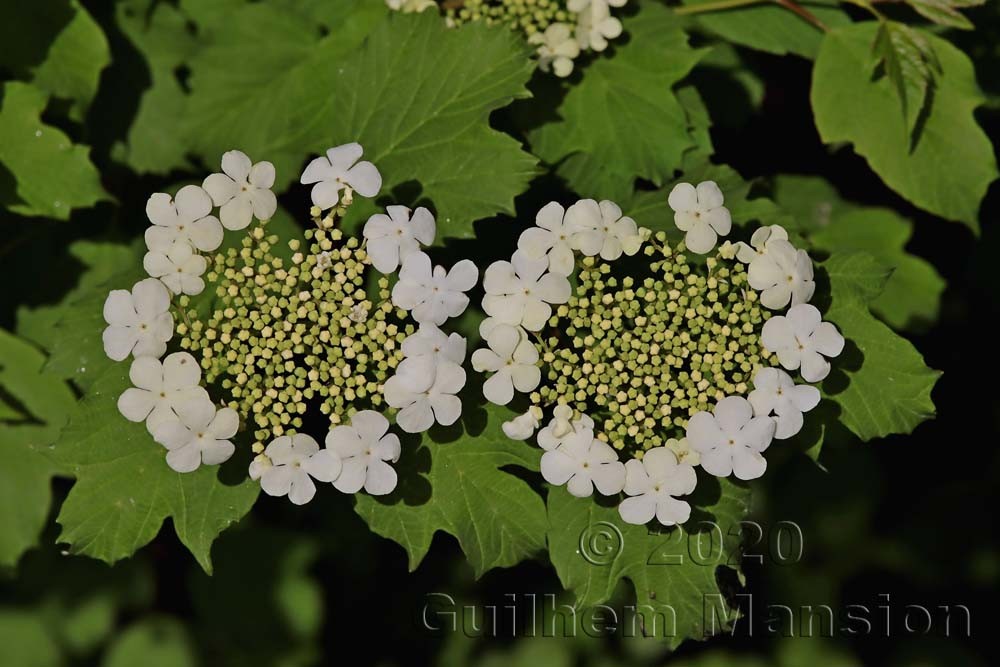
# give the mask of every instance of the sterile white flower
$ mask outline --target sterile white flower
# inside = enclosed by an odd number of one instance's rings
[[[513,440],[523,441],[531,437],[540,424],[541,411],[537,406],[533,406],[524,413],[508,421],[503,422],[501,426],[502,430],[507,437]]]
[[[535,32],[528,39],[529,44],[537,45],[536,53],[538,57],[539,68],[543,71],[552,70],[558,77],[566,77],[571,74],[574,66],[573,60],[579,56],[580,46],[573,33],[573,27],[565,23],[551,23],[544,32]]]
[[[287,496],[292,503],[298,505],[306,504],[314,497],[316,489],[313,479],[322,482],[334,482],[343,471],[341,457],[329,447],[321,449],[315,439],[305,434],[279,436],[269,444],[262,455],[257,457],[250,467],[250,478],[260,481],[262,490],[270,496]]]
[[[366,250],[375,268],[385,274],[392,273],[410,254],[419,250],[421,244],[426,246],[433,243],[436,232],[436,224],[433,216],[427,208],[420,207],[411,213],[409,207],[398,205],[391,205],[386,207],[387,214],[380,213],[371,216],[364,226],[363,235],[367,242]]]
[[[404,13],[419,13],[431,7],[437,7],[435,0],[386,0],[387,4],[389,8],[396,11],[400,11]]]
[[[579,12],[575,36],[581,48],[601,52],[607,48],[608,40],[616,38],[622,34],[622,24],[618,19],[611,15],[607,0],[592,0],[589,7]]]
[[[144,256],[143,265],[149,275],[160,280],[163,284],[175,294],[197,295],[203,291],[205,284],[201,276],[205,272],[207,265],[205,258],[195,252],[187,242],[177,241],[166,252],[156,251],[150,251]]]
[[[564,276],[546,272],[549,263],[544,259],[533,260],[519,250],[514,253],[510,262],[501,260],[490,265],[485,272],[483,283],[486,294],[483,299],[483,308],[487,314],[508,325],[519,325],[530,331],[539,331],[551,315],[551,304],[560,304],[568,301],[571,294],[570,284]]]
[[[803,379],[809,382],[819,382],[827,376],[831,368],[829,362],[823,357],[836,357],[842,352],[845,342],[843,337],[832,323],[822,321],[820,311],[810,304],[800,304],[790,308],[784,316],[772,316],[764,325],[761,332],[761,342],[766,349],[777,354],[780,364],[787,370],[799,369]]]
[[[270,220],[275,214],[277,207],[277,199],[271,190],[275,180],[275,168],[271,162],[264,161],[254,164],[246,154],[238,150],[231,150],[223,154],[221,165],[223,172],[209,175],[203,182],[203,187],[211,196],[212,202],[220,208],[221,225],[230,230],[241,230],[247,227],[255,216],[260,221]]]
[[[613,202],[604,200],[599,203],[591,199],[576,201],[565,214],[566,227],[572,231],[572,245],[589,257],[599,254],[603,259],[611,261],[620,257],[623,252],[630,256],[636,254],[640,248],[643,239],[634,220],[628,217],[623,217],[621,209]]]
[[[537,364],[539,358],[538,351],[527,337],[511,325],[497,324],[485,339],[489,349],[479,349],[474,352],[471,359],[473,367],[477,372],[493,372],[493,374],[483,385],[484,396],[491,402],[498,405],[505,405],[513,399],[515,387],[521,393],[530,392],[537,387],[541,379],[541,372]]]
[[[738,479],[748,480],[760,477],[766,469],[766,461],[761,454],[770,444],[775,432],[775,421],[767,417],[755,417],[750,402],[741,397],[731,396],[718,401],[713,412],[701,411],[692,416],[687,425],[686,434],[691,447],[700,454],[702,467],[713,476],[726,477],[733,473]]]
[[[433,267],[429,256],[420,251],[408,255],[403,262],[398,281],[394,286],[391,294],[393,304],[411,312],[413,319],[420,323],[442,324],[450,317],[456,317],[464,312],[470,302],[465,292],[473,288],[478,280],[478,270],[471,260],[461,260],[448,270],[441,266]]]
[[[605,7],[623,7],[627,2],[627,0],[568,0],[567,5],[567,9],[572,12],[578,13],[593,5],[602,5]]]
[[[754,389],[749,393],[748,398],[756,416],[773,416],[776,423],[775,439],[787,439],[800,431],[804,422],[803,413],[815,408],[821,399],[819,390],[809,385],[796,385],[791,377],[782,370],[773,368],[760,368],[753,379]]]
[[[363,147],[357,143],[351,143],[327,149],[325,156],[316,158],[309,163],[300,178],[301,184],[315,184],[310,192],[313,204],[324,210],[336,206],[340,200],[340,193],[345,187],[349,187],[364,197],[374,197],[381,188],[382,178],[376,167],[369,161],[357,161],[363,156]]]
[[[689,503],[675,498],[693,493],[698,482],[693,466],[678,462],[673,452],[665,447],[658,447],[646,451],[641,460],[631,459],[626,465],[625,493],[629,496],[619,506],[619,514],[626,523],[643,526],[655,517],[662,525],[669,526],[683,524],[689,519],[691,510]]]
[[[573,231],[564,219],[565,210],[558,202],[550,202],[536,213],[536,226],[523,231],[518,240],[518,249],[532,260],[548,259],[548,269],[553,273],[568,277],[574,270],[574,254],[571,242]]]
[[[145,232],[145,242],[149,250],[165,252],[176,242],[187,243],[201,251],[208,252],[216,250],[223,240],[223,230],[218,219],[211,215],[212,199],[203,188],[193,185],[188,185],[181,188],[173,199],[167,193],[156,193],[150,196],[146,205],[146,214],[152,224]]]
[[[465,386],[466,374],[463,368],[456,363],[427,356],[419,356],[405,359],[399,364],[393,377],[386,381],[383,392],[387,404],[400,410],[396,416],[396,423],[404,432],[415,433],[425,432],[436,422],[446,426],[455,423],[461,414],[461,400],[455,395]]]
[[[181,411],[195,407],[198,402],[210,402],[207,391],[199,385],[201,377],[201,368],[193,356],[185,351],[168,355],[162,362],[154,357],[140,357],[133,361],[128,374],[134,387],[125,390],[117,402],[119,410],[128,420],[135,422],[146,420],[147,429],[152,433],[163,423],[176,418]]]
[[[236,435],[239,424],[239,417],[235,410],[227,407],[217,411],[215,405],[208,401],[196,401],[179,411],[177,417],[158,425],[153,433],[154,439],[169,450],[166,459],[169,466],[175,471],[184,473],[196,470],[201,464],[210,465],[217,465],[229,459],[236,449],[229,439]]]
[[[102,315],[109,326],[103,332],[102,338],[105,352],[111,360],[122,361],[131,353],[136,357],[150,356],[159,358],[166,350],[166,346],[173,334],[173,317],[169,311],[170,297],[168,290],[159,280],[149,278],[137,282],[131,290],[111,290],[105,302]]]
[[[621,492],[625,484],[625,466],[619,461],[616,451],[605,443],[594,438],[593,430],[581,429],[566,436],[565,441],[558,448],[547,451],[543,454],[540,465],[540,470],[544,479],[554,485],[567,485],[567,490],[576,497],[587,497],[592,495],[595,486],[602,495],[611,495]]]
[[[334,482],[335,488],[345,493],[355,493],[362,488],[371,495],[384,495],[390,493],[397,485],[397,474],[389,463],[398,461],[401,451],[399,437],[388,432],[389,422],[383,415],[371,410],[357,412],[352,418],[350,425],[336,427],[329,432],[326,439],[327,448],[338,453],[343,463],[343,469]]]
[[[664,446],[672,452],[677,459],[678,463],[687,464],[693,466],[698,466],[700,462],[700,454],[691,447],[689,441],[685,438],[676,439],[670,438],[665,442]]]
[[[593,430],[595,425],[592,419],[586,415],[581,415],[578,419],[573,419],[574,411],[569,406],[561,404],[555,407],[553,411],[554,415],[547,426],[541,429],[538,434],[537,441],[540,447],[546,450],[554,449],[563,443],[566,437],[580,430]]]
[[[792,306],[808,302],[812,297],[815,290],[814,274],[812,262],[805,250],[796,250],[787,240],[775,239],[767,242],[766,251],[754,258],[748,268],[748,282],[752,288],[761,292],[761,304],[772,309],[784,308],[790,301]]]
[[[425,356],[434,358],[436,364],[446,360],[461,365],[465,359],[467,344],[466,339],[457,333],[446,334],[434,324],[421,324],[417,331],[405,338],[401,345],[401,351],[406,358]]]
[[[769,241],[780,240],[788,241],[788,235],[786,230],[779,225],[770,225],[768,226],[763,226],[754,231],[749,245],[741,241],[736,244],[738,250],[736,256],[740,261],[746,264],[750,263],[756,258],[764,255],[767,251],[767,245]]]
[[[696,187],[688,183],[679,183],[673,188],[668,197],[669,206],[675,213],[675,223],[680,230],[686,232],[685,243],[688,249],[699,254],[704,254],[710,251],[715,245],[719,236],[725,236],[730,232],[732,224],[730,212],[724,205],[724,195],[714,181],[704,181]]]

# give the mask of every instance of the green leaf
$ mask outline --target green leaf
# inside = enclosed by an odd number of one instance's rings
[[[0,608],[0,643],[4,648],[4,664],[13,667],[56,667],[62,664],[62,657],[41,616],[34,612]]]
[[[397,542],[407,551],[411,571],[417,567],[429,549],[434,533],[440,530],[452,535],[457,539],[478,576],[494,567],[509,567],[544,550],[546,524],[544,503],[541,498],[527,483],[502,469],[508,465],[538,472],[541,450],[525,443],[511,440],[501,430],[501,423],[515,415],[511,410],[491,405],[485,409],[475,409],[465,397],[465,410],[459,426],[436,430],[418,437],[403,438],[403,455],[397,467],[400,481],[396,490],[386,498],[357,494],[355,509],[374,532]]]
[[[117,398],[130,386],[127,363],[111,366],[94,384],[78,405],[52,452],[56,460],[70,468],[77,479],[67,498],[57,519],[63,528],[58,541],[70,544],[70,552],[84,554],[111,563],[131,555],[155,537],[166,518],[171,518],[175,532],[205,570],[211,572],[210,546],[221,531],[244,516],[250,510],[260,486],[248,479],[240,461],[232,461],[222,467],[204,466],[191,473],[176,473],[167,466],[163,448],[152,439],[143,423],[130,423],[117,410]]]
[[[144,619],[125,629],[110,646],[102,662],[102,667],[133,667],[140,664],[144,667],[193,667],[198,664],[195,652],[184,625],[174,619],[153,617]]]
[[[0,8],[0,41],[4,46],[0,53],[0,65],[13,71],[18,78],[25,78],[42,90],[54,97],[73,101],[70,117],[80,121],[96,93],[101,72],[110,62],[110,49],[101,28],[76,0],[40,0],[28,3],[3,2]]]
[[[89,159],[89,148],[72,144],[69,138],[60,130],[42,122],[40,117],[47,103],[47,94],[34,86],[17,82],[6,82],[0,90],[0,169],[5,168],[12,174],[16,184],[15,192],[0,191],[0,207],[5,207],[18,214],[28,216],[43,216],[66,220],[73,209],[89,207],[108,198],[100,183],[99,173]]]
[[[927,367],[921,355],[910,342],[899,336],[872,315],[870,305],[882,292],[891,271],[866,253],[838,253],[822,264],[829,279],[831,304],[824,310],[824,319],[835,323],[849,343],[833,365],[833,372],[823,384],[824,393],[840,406],[839,420],[864,441],[893,434],[910,433],[917,425],[934,416],[935,408],[929,395],[941,373]]]
[[[58,466],[50,459],[48,452],[75,403],[75,398],[67,385],[56,376],[42,372],[45,356],[30,344],[0,329],[0,394],[16,414],[0,421],[0,566],[14,566],[25,551],[36,544],[47,520],[51,501],[50,479],[58,472]]]
[[[551,488],[548,495],[549,553],[562,585],[575,596],[574,607],[584,610],[609,600],[621,578],[630,580],[636,592],[636,609],[643,613],[645,632],[676,646],[686,638],[703,639],[712,633],[713,610],[715,614],[714,632],[720,632],[735,615],[724,606],[716,570],[725,566],[740,569],[741,522],[747,514],[750,494],[748,487],[700,474],[698,487],[690,500],[693,507],[692,518],[683,526],[658,530],[627,524],[621,520],[615,503],[603,503],[593,498],[575,498],[562,488]],[[632,631],[633,619],[622,619],[624,633]]]
[[[696,24],[728,41],[755,49],[779,55],[793,54],[812,59],[816,57],[823,35],[820,29],[786,8],[771,2],[763,2],[758,4],[717,11],[706,11],[693,17]],[[820,0],[801,3],[803,7],[828,27],[842,26],[850,22],[848,15],[834,3]],[[694,8],[717,0],[684,0],[684,6]]]
[[[885,77],[872,81],[870,75],[870,53],[878,28],[873,21],[833,30],[826,35],[814,69],[811,96],[817,127],[825,143],[850,142],[888,186],[919,207],[945,218],[962,222],[977,232],[979,204],[990,184],[999,174],[990,139],[976,123],[973,112],[983,101],[970,60],[959,50],[939,38],[927,36],[940,62],[942,71],[928,111],[918,125],[912,144],[901,122],[897,97],[891,82]],[[845,113],[845,100],[849,100],[858,113]]]
[[[876,75],[885,75],[894,87],[899,98],[908,135],[916,130],[919,119],[931,102],[936,76],[941,73],[941,67],[930,43],[924,35],[904,24],[891,21],[880,21],[873,48],[876,59]]]
[[[982,6],[986,0],[904,0],[907,4],[924,17],[933,22],[943,26],[966,30],[973,30],[975,26],[962,14],[957,10],[968,8]]]
[[[624,200],[631,193],[636,177],[661,185],[674,177],[685,151],[695,145],[688,127],[688,117],[671,87],[688,74],[705,52],[691,48],[680,21],[668,7],[646,1],[635,16],[622,18],[626,36],[583,68],[581,81],[575,84],[564,83],[565,96],[559,107],[552,112],[559,117],[529,132],[528,137],[533,151],[547,163],[558,166],[557,172],[566,179],[572,189],[580,196]]]

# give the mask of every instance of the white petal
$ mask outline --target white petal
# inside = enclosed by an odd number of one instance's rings
[[[334,480],[333,484],[336,489],[344,493],[356,493],[364,486],[366,477],[367,465],[361,458],[354,457],[343,460],[342,470],[338,477]]]
[[[202,187],[210,196],[215,206],[221,206],[229,201],[240,191],[238,186],[229,176],[220,173],[216,173],[208,176],[203,182]]]
[[[729,396],[719,401],[713,411],[720,428],[725,432],[732,433],[739,430],[753,418],[753,412],[752,407],[746,399],[736,396]]]
[[[656,517],[658,522],[666,526],[681,524],[685,523],[690,517],[691,510],[690,506],[687,502],[668,497],[659,499],[656,505]]]
[[[162,365],[162,374],[164,386],[169,390],[174,390],[194,386],[199,383],[201,376],[201,369],[196,359],[190,354],[186,352],[178,352],[167,356]]]
[[[220,217],[221,223],[226,229],[235,231],[244,229],[251,223],[253,216],[253,205],[249,196],[245,193],[240,193],[220,208]]]
[[[195,441],[177,449],[172,450],[167,453],[166,460],[170,468],[180,473],[187,473],[195,470],[201,465],[201,452]]]
[[[747,448],[736,448],[732,457],[732,466],[735,477],[742,480],[749,480],[756,479],[762,476],[766,469],[766,461],[760,453]]]
[[[264,471],[260,478],[261,487],[264,492],[271,496],[284,496],[288,494],[291,486],[293,473],[290,466],[281,465],[279,466],[274,466]]]
[[[713,475],[719,477],[728,477],[732,472],[733,461],[732,458],[732,447],[726,445],[700,452],[701,458],[701,465],[704,470]]]
[[[215,250],[221,245],[224,235],[222,227],[219,221],[213,216],[207,216],[190,224],[189,237],[198,249],[203,252],[210,252]]]
[[[371,410],[364,410],[356,413],[351,419],[350,426],[355,429],[361,439],[367,443],[376,443],[386,434],[389,428],[389,424],[388,419],[378,412]]]
[[[370,463],[367,470],[366,479],[364,487],[366,492],[372,495],[384,495],[389,493],[396,487],[397,481],[397,473],[390,464],[380,460],[375,460]]]
[[[624,464],[618,461],[599,464],[593,467],[591,474],[592,481],[599,492],[604,495],[613,495],[621,492],[624,487],[626,474]]]
[[[277,208],[277,203],[276,196],[269,190],[256,188],[249,192],[254,216],[263,221],[270,220],[276,212]]]
[[[374,197],[381,190],[382,180],[381,176],[377,169],[371,162],[364,161],[358,163],[345,174],[344,179],[357,193],[365,197]]]
[[[492,403],[499,405],[506,405],[513,399],[514,393],[513,383],[510,374],[502,371],[496,373],[484,382],[483,389],[484,396]]]
[[[668,196],[668,204],[672,210],[676,212],[683,211],[693,211],[698,209],[698,196],[696,188],[691,183],[678,183],[671,191]]]
[[[705,181],[698,184],[696,191],[698,203],[702,210],[711,210],[723,206],[724,202],[724,197],[722,191],[714,181]]]
[[[691,251],[700,254],[706,254],[714,247],[718,238],[716,232],[712,229],[710,225],[704,222],[699,222],[692,227],[685,235],[685,244]]]
[[[209,215],[212,208],[212,200],[209,194],[201,187],[194,185],[186,185],[179,190],[175,197],[175,203],[179,219],[185,221],[194,221]]]
[[[572,476],[576,474],[580,469],[580,464],[575,460],[566,454],[560,449],[548,451],[542,456],[540,464],[540,470],[543,477],[547,482],[559,486],[566,484]]]
[[[433,243],[436,233],[436,225],[434,217],[429,210],[424,207],[418,207],[413,213],[409,221],[413,237],[425,246]]]
[[[395,240],[390,237],[377,237],[368,241],[367,246],[367,252],[372,261],[374,267],[380,272],[384,274],[388,274],[394,272],[397,268],[399,264],[399,245]]]
[[[117,325],[121,327],[130,327],[138,324],[138,319],[134,305],[132,294],[125,290],[112,290],[106,299],[103,309],[103,316],[106,322],[111,325]]]
[[[290,488],[288,493],[288,497],[291,502],[296,505],[303,505],[309,502],[315,496],[316,488],[312,480],[305,471],[300,469],[292,474]]]
[[[625,493],[629,495],[638,495],[646,493],[653,487],[648,473],[642,461],[635,459],[630,459],[625,465],[625,470],[626,474],[625,478],[624,489]]]
[[[230,459],[235,451],[235,447],[229,440],[210,440],[203,448],[201,452],[202,463],[206,465],[218,465]]]
[[[655,497],[651,494],[645,494],[627,498],[619,505],[619,513],[622,519],[627,523],[635,525],[644,525],[653,519],[656,514],[657,504]]]
[[[238,150],[231,150],[223,154],[221,164],[223,171],[237,183],[242,183],[247,180],[250,172],[252,163],[249,157],[244,153]]]
[[[801,365],[800,372],[804,380],[811,383],[818,382],[826,378],[830,371],[831,365],[818,353],[814,351],[804,351],[801,356]]]
[[[109,326],[103,332],[102,337],[103,345],[106,355],[111,359],[115,361],[121,361],[128,357],[135,347],[139,337],[135,329],[115,326]]]
[[[814,330],[810,338],[814,350],[828,357],[836,357],[841,353],[845,345],[845,341],[843,337],[832,323],[826,322],[821,322]]]
[[[155,397],[151,392],[135,388],[128,388],[119,398],[117,404],[119,410],[123,416],[130,421],[135,422],[140,422],[146,419],[152,410],[155,403]]]
[[[702,454],[715,447],[723,440],[724,436],[715,417],[710,413],[702,411],[692,416],[688,422],[686,430],[686,436],[692,448]]]
[[[341,459],[332,449],[322,449],[309,456],[302,464],[302,468],[310,475],[317,480],[323,482],[332,482],[340,475],[342,467]]]
[[[174,227],[177,223],[177,213],[172,198],[167,193],[155,193],[147,199],[146,209],[146,213],[149,220],[155,225],[166,227]]]
[[[396,417],[396,424],[404,431],[410,433],[421,433],[429,429],[434,424],[434,417],[429,400],[425,397],[421,397],[412,404],[399,412]]]
[[[132,289],[133,300],[136,311],[141,318],[147,318],[164,313],[169,309],[170,297],[169,292],[161,282],[155,279],[147,278],[136,283]]]
[[[249,182],[258,188],[265,189],[269,189],[274,185],[276,175],[274,165],[268,161],[261,161],[253,166],[250,171],[248,178]]]

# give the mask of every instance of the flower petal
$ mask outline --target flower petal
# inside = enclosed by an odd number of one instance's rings
[[[312,477],[321,482],[332,482],[340,475],[342,468],[342,462],[340,457],[331,449],[322,449],[309,456],[306,460],[302,462],[302,469],[306,471]]]
[[[249,157],[241,151],[237,150],[230,150],[223,154],[221,165],[224,172],[238,184],[245,182],[250,174],[252,163]]]
[[[619,514],[624,522],[631,524],[636,525],[643,525],[649,522],[656,516],[657,504],[655,497],[651,494],[644,494],[626,498],[619,506]]]

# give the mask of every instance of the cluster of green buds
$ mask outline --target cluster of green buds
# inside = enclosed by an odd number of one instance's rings
[[[671,438],[682,437],[688,419],[726,396],[747,394],[750,381],[758,368],[777,362],[760,344],[760,332],[770,313],[760,306],[758,293],[748,287],[745,266],[716,254],[697,264],[690,262],[683,243],[671,248],[662,232],[642,250],[651,260],[651,274],[641,278],[616,275],[611,264],[596,257],[581,258],[575,292],[549,319],[549,328],[537,335],[542,356],[542,384],[531,395],[532,404],[541,408],[562,403],[595,420],[595,437],[630,455],[663,445]]]
[[[444,2],[443,6],[448,22],[456,26],[471,22],[481,21],[489,25],[505,25],[528,36],[543,32],[553,23],[575,22],[575,13],[567,10],[564,0],[464,0],[464,2]]]
[[[254,451],[259,452],[273,437],[296,433],[309,413],[324,415],[331,425],[344,423],[356,412],[370,407],[385,412],[382,386],[402,360],[401,342],[416,329],[407,319],[407,313],[391,304],[388,278],[381,276],[366,284],[368,259],[364,246],[354,237],[347,238],[336,225],[347,211],[342,205],[324,215],[315,206],[311,212],[315,228],[305,231],[305,244],[296,238],[282,243],[277,234],[268,234],[267,223],[261,221],[242,238],[239,245],[217,253],[206,279],[214,289],[215,301],[207,308],[197,309],[185,296],[177,325],[181,348],[200,358],[206,381],[227,395],[226,403],[255,424]]]

